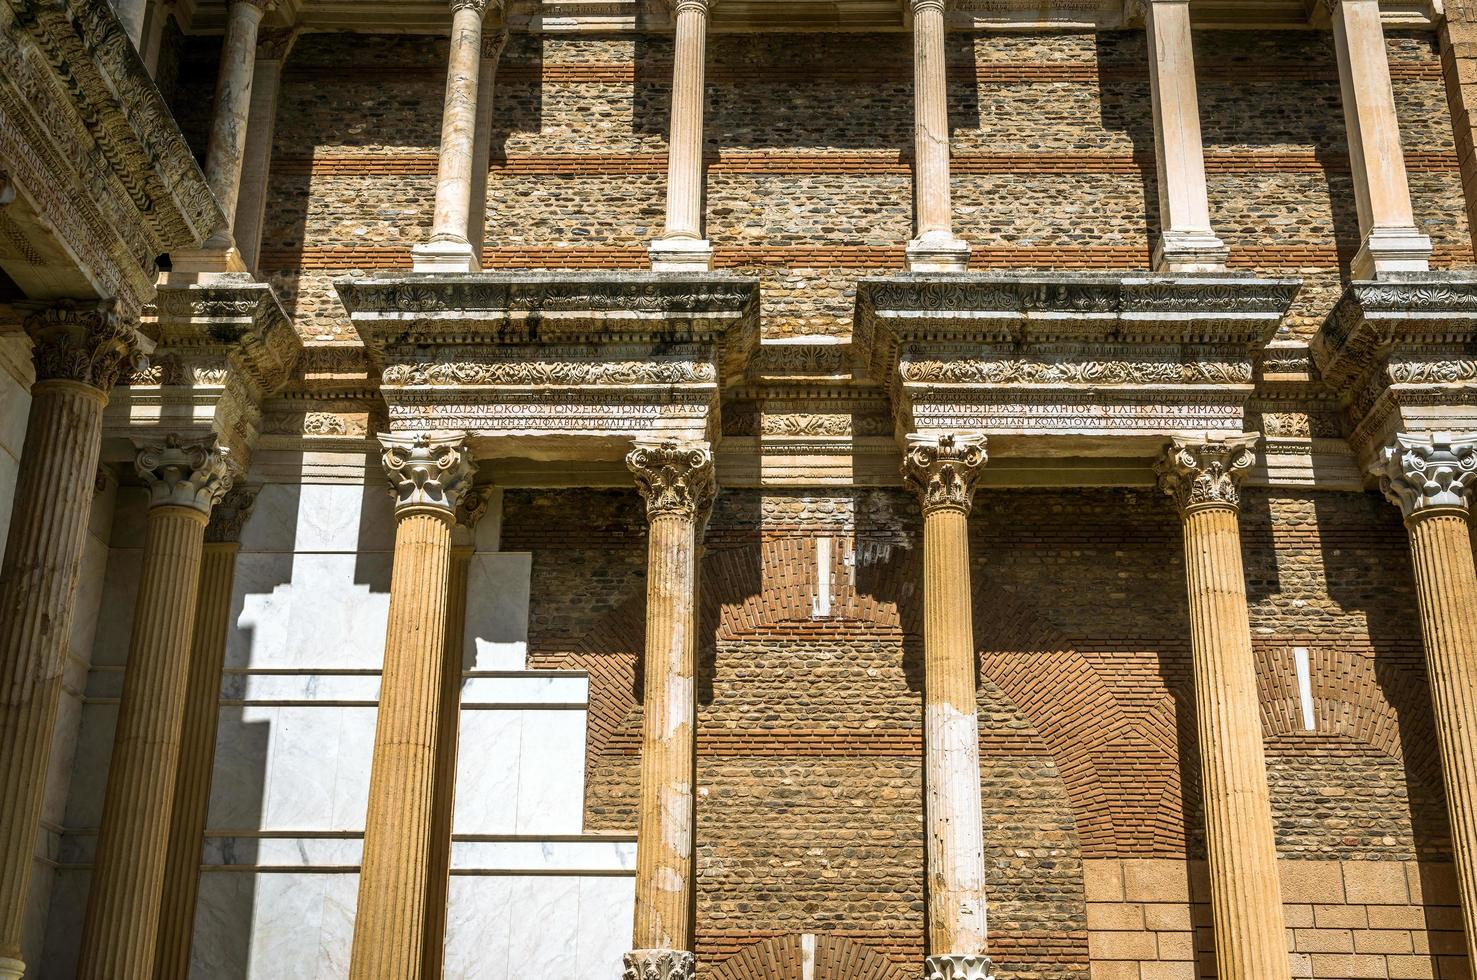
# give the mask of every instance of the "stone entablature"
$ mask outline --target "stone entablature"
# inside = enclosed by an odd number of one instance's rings
[[[154,260],[163,253],[196,246],[225,220],[169,109],[106,0],[73,0],[67,3],[7,0],[0,4],[0,170],[15,193],[0,219],[11,233],[0,237],[0,263],[31,299],[95,296],[117,300],[120,315],[135,317],[154,290]]]
[[[202,439],[213,433],[244,468],[249,465],[263,427],[262,407],[266,398],[281,389],[296,372],[302,349],[301,340],[271,287],[244,274],[211,277],[207,283],[160,286],[149,327],[158,339],[150,358],[112,396],[105,419],[105,456],[111,460],[122,440],[152,429]]]
[[[1253,355],[1273,338],[1301,283],[1231,275],[1102,275],[1068,274],[909,276],[862,280],[858,288],[856,344],[875,379],[891,387],[899,439],[909,432],[987,431],[997,452],[1006,455],[1153,455],[1173,434],[1197,432],[1241,433],[1245,424],[1245,404],[1253,389]]]
[[[621,458],[633,439],[696,440],[717,438],[719,390],[741,380],[759,331],[758,281],[729,275],[636,273],[622,274],[532,273],[387,276],[336,282],[336,286],[380,374],[391,431],[465,430],[482,456],[511,455],[551,458]]]
[[[1351,283],[1313,340],[1310,348],[1326,384],[1337,394],[1345,414],[1350,446],[1362,467],[1372,464],[1396,432],[1477,431],[1477,274],[1461,272],[1394,274],[1384,281]]]

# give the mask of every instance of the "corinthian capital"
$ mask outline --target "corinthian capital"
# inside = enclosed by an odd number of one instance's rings
[[[990,957],[985,956],[954,954],[945,954],[925,957],[924,980],[993,980]]]
[[[463,433],[419,434],[411,435],[381,435],[382,462],[396,500],[397,514],[417,509],[428,509],[440,512],[448,521],[454,521],[461,498],[471,487],[476,465]]]
[[[200,443],[185,444],[178,435],[170,434],[162,445],[139,445],[135,461],[135,470],[149,487],[151,506],[179,506],[191,508],[209,515],[213,506],[231,489],[239,468],[231,458],[229,449],[218,445],[214,436]]]
[[[64,301],[28,318],[24,328],[34,344],[32,354],[38,381],[65,380],[80,382],[106,392],[114,386],[123,370],[138,359],[137,338],[132,324],[122,320],[110,306],[85,305]]]
[[[1477,479],[1477,436],[1454,437],[1448,433],[1413,435],[1401,433],[1395,436],[1391,443],[1381,450],[1378,460],[1370,468],[1370,472],[1378,477],[1381,490],[1390,501],[1400,508],[1406,521],[1435,511],[1456,509],[1467,512],[1474,483]]]
[[[685,442],[669,441],[658,443],[639,443],[626,456],[627,466],[634,475],[637,488],[646,503],[648,520],[663,516],[675,516],[694,521],[709,511],[716,494],[716,484],[712,452],[707,442]]]
[[[1261,436],[1254,433],[1245,435],[1209,436],[1197,438],[1174,438],[1155,468],[1160,489],[1175,500],[1182,514],[1209,507],[1240,508],[1239,490],[1242,477],[1255,461],[1255,447]]]
[[[503,0],[449,0],[449,5],[453,13],[466,9],[474,10],[478,15],[484,15],[489,8],[496,9],[501,9]]]
[[[205,540],[210,543],[239,543],[244,526],[251,515],[260,487],[236,484],[226,493],[213,508],[205,534]]]
[[[970,513],[977,481],[988,459],[986,438],[980,434],[966,433],[930,437],[915,435],[909,436],[909,447],[904,456],[902,472],[905,487],[917,495],[925,516],[936,510],[952,509]]]
[[[623,980],[691,980],[695,975],[695,957],[692,952],[666,949],[642,949],[625,953],[624,960]]]

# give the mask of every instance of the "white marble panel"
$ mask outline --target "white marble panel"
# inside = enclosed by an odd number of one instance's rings
[[[363,830],[367,809],[377,709],[356,707],[339,709],[341,723],[339,745],[334,761],[332,828],[336,830]]]
[[[577,977],[577,946],[580,879],[573,877],[513,877],[511,925],[509,939],[509,972],[511,977]]]
[[[242,550],[250,552],[333,552],[388,551],[393,549],[393,505],[382,483],[361,485],[326,483],[295,485],[269,483],[263,486],[242,536]]]
[[[253,910],[258,880],[263,876],[246,873],[203,873],[199,880],[191,955],[191,980],[244,980],[248,976],[253,938]]]
[[[336,980],[348,976],[359,881],[359,874],[346,874],[325,875],[324,904],[320,925],[320,937],[318,953],[318,980]],[[448,973],[443,974],[449,980],[455,975]]]
[[[0,371],[0,448],[17,460],[21,457],[28,420],[31,398],[28,385],[7,369]],[[29,344],[24,337],[8,336],[0,339],[0,344],[8,348],[0,352],[0,357],[20,367],[29,357],[28,352],[15,348]]]
[[[452,867],[460,871],[474,871],[478,870],[635,872],[636,844],[634,840],[606,840],[588,838],[581,840],[534,840],[454,841],[452,848]]]
[[[509,974],[509,935],[513,917],[512,896],[516,879],[508,877],[474,877],[455,875],[450,878],[444,969],[445,976],[468,980],[522,980],[523,975]],[[545,976],[541,971],[527,976]],[[519,917],[526,911],[519,909]]]
[[[470,669],[478,671],[519,670],[526,666],[526,656],[532,555],[525,553],[475,554],[470,565],[466,620],[466,649],[475,653]]]
[[[44,956],[47,920],[55,879],[53,866],[39,857],[33,860],[22,929],[22,960],[27,963],[39,964]],[[43,837],[51,836],[43,832]]]
[[[474,674],[465,678],[462,685],[461,700],[464,706],[472,704],[586,704],[588,700],[588,674],[572,671],[558,676],[540,675],[536,673],[508,673]]]
[[[362,837],[320,837],[314,836],[294,837],[218,836],[212,835],[205,838],[202,856],[202,864],[215,867],[250,865],[279,868],[337,868],[358,867],[362,858]]]
[[[252,922],[249,977],[277,980],[315,980],[320,974],[319,951],[321,943],[321,927],[328,875],[301,873],[266,873],[253,876],[256,882]]]
[[[207,827],[214,829],[232,830],[257,829],[262,826],[269,779],[268,761],[272,747],[272,731],[278,709],[224,706],[220,708]]]
[[[593,980],[614,980],[622,975],[623,955],[630,949],[635,901],[635,877],[586,877],[579,879],[578,917],[576,948],[576,976]]]
[[[85,541],[77,587],[73,602],[73,614],[70,628],[69,649],[76,656],[90,662],[98,629],[110,556],[110,551],[105,541],[89,534]],[[111,619],[107,624],[107,629],[114,629],[116,625]]]
[[[120,666],[126,663],[142,559],[141,550],[115,548],[110,551],[97,616],[102,628],[96,630],[92,651],[91,663],[95,666]]]
[[[501,550],[501,533],[503,518],[504,492],[501,488],[491,488],[487,495],[487,506],[483,516],[476,526],[474,532],[474,547],[478,553],[493,553]]]
[[[576,834],[582,830],[587,712],[582,710],[525,710],[523,714],[523,735],[520,748],[517,819],[514,831],[519,834]]]
[[[462,711],[460,717],[454,809],[454,832],[458,834],[509,834],[515,832],[517,821],[517,797],[523,728],[522,711]]]
[[[139,550],[143,548],[146,534],[149,497],[148,490],[141,486],[119,486],[116,491],[115,508],[109,531],[109,544],[112,549]]]
[[[44,953],[39,965],[39,980],[75,980],[79,949],[78,938],[81,934],[85,915],[87,895],[91,874],[85,870],[62,869],[55,872],[46,927]]]
[[[241,610],[234,633],[228,642],[227,665],[235,667],[379,669],[382,663],[384,636],[388,610],[388,591],[376,591],[380,582],[388,584],[391,556],[387,554],[300,554],[292,556],[240,555],[235,591]],[[283,561],[290,566],[290,581],[262,590],[266,581],[282,582]]]
[[[117,706],[113,704],[90,704],[82,705],[80,730],[73,762],[71,786],[66,805],[66,826],[73,828],[95,828],[99,826],[117,716]]]
[[[78,740],[80,736],[83,705],[81,699],[64,689],[60,695],[47,772],[42,814],[43,820],[52,823],[62,823],[65,818],[67,800],[70,793]]]
[[[257,702],[302,702],[308,704],[324,702],[361,702],[371,705],[377,703],[381,676],[377,673],[340,674],[303,671],[264,674],[232,671],[223,678],[222,695],[224,699]]]
[[[277,708],[271,727],[272,746],[263,830],[356,830],[362,827],[368,792],[368,778],[373,742],[374,708],[335,706],[286,706]]]
[[[0,554],[2,554],[9,530],[11,514],[13,509],[14,495],[19,469],[18,458],[7,451],[0,449]]]

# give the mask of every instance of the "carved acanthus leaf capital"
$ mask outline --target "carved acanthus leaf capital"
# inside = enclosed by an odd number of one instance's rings
[[[1455,437],[1448,433],[1418,435],[1401,433],[1396,435],[1390,444],[1383,448],[1369,471],[1379,479],[1381,492],[1394,504],[1400,508],[1405,519],[1409,520],[1440,510],[1468,510],[1474,485],[1477,481],[1477,435]]]
[[[258,33],[256,57],[258,61],[271,61],[280,62],[285,61],[299,38],[301,31],[298,26],[262,28]]]
[[[488,9],[502,9],[502,0],[449,0],[449,5],[453,13],[463,10],[473,10],[479,15],[485,15]]]
[[[135,470],[149,488],[151,506],[178,506],[192,508],[207,515],[232,487],[240,469],[227,447],[218,445],[215,435],[199,443],[186,444],[178,435],[170,434],[163,444],[139,445],[135,461]]]
[[[1255,460],[1255,448],[1261,437],[1259,433],[1241,435],[1211,436],[1196,438],[1175,437],[1155,467],[1160,489],[1175,500],[1183,516],[1207,507],[1240,508],[1240,482]]]
[[[205,541],[212,543],[239,543],[244,526],[251,515],[260,487],[242,484],[236,484],[228,491],[213,508],[205,534]]]
[[[716,495],[716,483],[712,452],[708,443],[667,441],[658,443],[639,443],[627,454],[626,463],[634,476],[637,488],[646,503],[648,520],[663,516],[676,516],[695,521],[709,512]]]
[[[121,373],[139,359],[137,335],[133,324],[120,318],[111,304],[90,306],[64,301],[31,316],[25,323],[25,329],[33,343],[32,355],[38,381],[51,380],[70,380],[90,385],[106,393],[115,385]]]
[[[624,960],[623,980],[692,980],[695,975],[695,955],[689,951],[665,949],[641,949],[625,953]]]
[[[505,48],[509,38],[509,33],[505,27],[497,29],[484,31],[480,48],[481,57],[484,61],[495,62],[499,60]]]
[[[672,9],[674,14],[679,14],[685,10],[691,10],[703,13],[710,12],[717,4],[719,0],[667,0]]]
[[[471,487],[476,465],[463,433],[418,433],[413,435],[383,434],[379,437],[383,448],[382,461],[396,504],[397,514],[419,509],[430,509],[441,513],[447,520],[454,521],[463,496]]]
[[[905,486],[917,496],[924,514],[943,509],[960,510],[967,514],[971,509],[977,481],[988,459],[986,437],[975,432],[935,436],[911,435],[904,459],[902,474]]]
[[[986,956],[958,954],[944,954],[925,957],[924,980],[994,980],[991,970],[992,964],[990,958]]]

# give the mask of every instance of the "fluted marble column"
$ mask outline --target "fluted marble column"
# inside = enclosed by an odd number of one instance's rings
[[[452,532],[456,508],[476,469],[463,433],[382,436],[382,461],[396,498],[396,535],[379,709],[376,727],[360,883],[350,967],[352,980],[419,980],[423,975],[428,882],[433,851],[436,771],[441,723],[448,594],[451,569]]]
[[[176,774],[153,980],[188,980],[190,960],[202,851],[211,789],[225,651],[230,623],[231,595],[240,534],[255,502],[257,487],[234,486],[213,509],[205,533],[185,697],[179,756]]]
[[[299,35],[296,28],[279,28],[259,31],[258,35],[245,141],[242,150],[240,186],[234,217],[234,236],[243,262],[247,269],[256,273],[262,238],[277,110],[284,64]]]
[[[1386,497],[1401,509],[1408,530],[1426,658],[1469,960],[1477,963],[1477,577],[1469,533],[1472,492],[1477,480],[1477,436],[1399,434],[1384,450],[1374,469]]]
[[[1229,250],[1214,233],[1210,219],[1201,125],[1198,102],[1189,0],[1150,0],[1145,11],[1155,134],[1161,232],[1154,254],[1155,271],[1175,273],[1225,270]]]
[[[1354,279],[1376,279],[1390,273],[1427,271],[1432,249],[1430,239],[1416,229],[1378,0],[1323,0],[1332,18],[1362,243],[1351,267]]]
[[[153,974],[183,723],[205,529],[212,506],[231,488],[236,468],[227,451],[211,442],[189,445],[172,436],[163,444],[140,447],[134,467],[149,489],[151,499],[135,611],[83,935],[77,976],[82,980],[148,980]]]
[[[925,980],[985,980],[990,974],[987,921],[979,733],[969,560],[968,521],[977,480],[987,460],[984,436],[962,434],[928,438],[914,435],[903,461],[904,484],[917,495],[924,517],[924,693],[926,857],[928,908],[928,953],[924,972]]]
[[[85,543],[99,456],[103,413],[109,391],[135,352],[135,330],[110,311],[80,304],[60,304],[27,320],[36,373],[0,580],[0,740],[0,880],[0,980],[22,976],[21,947],[28,892],[42,810],[49,757],[57,717],[73,603]]]
[[[716,0],[669,0],[675,9],[676,32],[670,120],[668,183],[665,230],[662,238],[650,244],[650,257],[654,271],[710,271],[712,266],[712,249],[702,232],[704,117],[706,40],[709,12]]]
[[[916,237],[906,248],[910,272],[967,272],[970,247],[954,235],[953,226],[950,163],[950,138],[945,22],[946,0],[910,0],[913,20],[915,84],[915,193]]]
[[[452,22],[447,81],[444,100],[432,237],[412,249],[415,272],[465,273],[478,271],[478,251],[468,238],[473,176],[474,144],[478,113],[479,83],[484,15],[489,5],[489,0],[451,0]],[[480,178],[485,182],[488,175],[484,172]],[[500,7],[501,0],[490,0]]]
[[[713,459],[708,443],[639,443],[626,458],[646,506],[649,524],[642,744],[634,935],[632,951],[625,955],[625,980],[691,980],[695,973],[692,914],[695,765],[695,677],[699,542],[716,493]]]
[[[1257,435],[1175,439],[1157,467],[1161,489],[1176,500],[1183,521],[1199,752],[1217,975],[1224,980],[1288,980],[1290,968],[1267,780],[1239,532],[1239,481],[1254,461]]]

